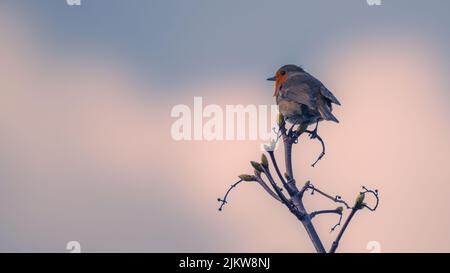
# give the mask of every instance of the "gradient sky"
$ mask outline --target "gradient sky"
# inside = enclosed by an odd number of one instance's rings
[[[209,1],[205,0],[183,1],[176,0],[156,1],[130,0],[125,4],[119,0],[84,0],[81,7],[70,7],[62,0],[47,0],[43,1],[1,1],[3,6],[12,8],[40,27],[40,34],[50,43],[51,49],[64,54],[75,53],[83,49],[105,51],[119,60],[126,62],[142,76],[164,85],[184,86],[187,81],[198,81],[208,77],[230,80],[238,76],[255,77],[270,72],[278,65],[291,62],[301,64],[311,69],[320,69],[317,59],[321,59],[324,51],[348,45],[354,37],[363,37],[389,33],[401,36],[409,34],[429,36],[448,46],[450,38],[447,34],[449,2],[443,1],[398,0],[392,1],[386,0],[382,7],[369,7],[364,0],[281,1],[277,6],[271,0],[251,1]],[[177,92],[183,92],[183,88],[176,88]]]
[[[251,171],[247,161],[258,159],[260,141],[198,142],[175,142],[170,138],[171,108],[179,103],[192,105],[194,96],[203,96],[206,104],[272,104],[272,86],[264,81],[282,64],[293,63],[302,65],[323,81],[344,104],[335,110],[341,124],[323,124],[320,130],[328,146],[327,156],[313,169],[309,167],[320,146],[305,139],[297,148],[294,158],[299,181],[310,179],[318,186],[352,200],[362,185],[380,189],[381,208],[374,215],[366,211],[359,215],[343,239],[341,251],[365,252],[367,241],[379,241],[385,252],[450,251],[450,216],[449,122],[450,112],[449,75],[450,69],[450,1],[384,0],[381,7],[369,7],[364,0],[292,1],[153,1],[83,0],[80,7],[69,7],[63,0],[29,1],[4,0],[0,4],[0,198],[0,251],[44,251],[65,252],[65,243],[79,240],[83,251],[279,251],[309,252],[313,249],[300,225],[286,210],[269,199],[254,185],[245,185],[233,194],[231,204],[218,214],[216,200],[241,173]],[[329,230],[336,220],[327,218],[316,222],[327,246],[334,239]],[[336,205],[311,198],[307,206],[328,208]]]

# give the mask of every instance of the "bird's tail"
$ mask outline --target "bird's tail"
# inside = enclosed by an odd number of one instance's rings
[[[319,104],[318,106],[318,110],[323,119],[333,121],[337,123],[339,123],[338,119],[331,113],[331,109],[325,104]]]

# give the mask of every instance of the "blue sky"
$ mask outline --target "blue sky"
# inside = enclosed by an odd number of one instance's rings
[[[375,32],[394,32],[401,36],[403,31],[434,36],[441,40],[445,48],[450,48],[450,41],[447,27],[450,23],[447,13],[450,7],[449,1],[384,0],[381,7],[369,7],[364,0],[280,1],[215,1],[193,0],[189,1],[159,0],[133,0],[124,2],[119,0],[83,0],[81,7],[69,7],[63,0],[43,1],[2,1],[2,5],[17,6],[18,10],[33,18],[33,22],[44,29],[53,46],[66,53],[84,48],[109,51],[116,59],[127,63],[144,78],[149,76],[162,84],[183,86],[188,81],[197,81],[206,77],[231,79],[245,75],[256,79],[284,63],[297,63],[312,69],[321,69],[315,66],[322,51],[351,42],[354,37],[367,36]]]

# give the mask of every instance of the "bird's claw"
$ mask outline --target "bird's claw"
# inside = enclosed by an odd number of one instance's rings
[[[311,131],[309,135],[310,135],[310,139],[316,139],[318,137],[317,130],[316,128],[314,131],[313,129],[312,133]]]
[[[294,131],[292,133],[292,138],[297,139],[300,135],[298,132]]]

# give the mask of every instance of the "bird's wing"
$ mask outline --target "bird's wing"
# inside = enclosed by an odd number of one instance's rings
[[[332,93],[331,91],[326,88],[326,87],[322,85],[322,87],[320,89],[321,94],[326,98],[328,99],[333,103],[338,104],[336,105],[341,105],[341,104],[338,100]]]
[[[282,95],[283,96],[298,103],[303,104],[307,106],[312,110],[316,110],[317,95],[319,94],[319,90],[320,86],[311,81],[309,76],[304,73],[300,73],[292,76],[284,82],[280,88]]]
[[[307,73],[311,82],[314,82],[314,84],[320,86],[320,94],[333,103],[338,104],[336,105],[341,105],[341,104],[338,99],[334,96],[330,90],[325,87],[325,85],[313,76],[312,75]]]

